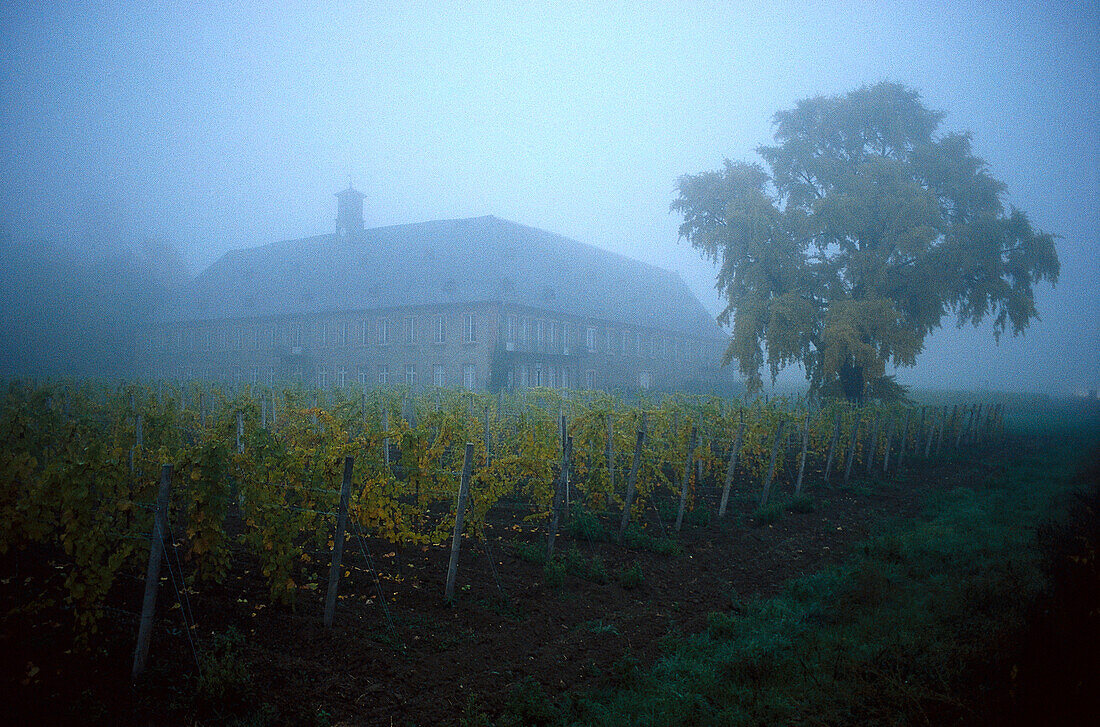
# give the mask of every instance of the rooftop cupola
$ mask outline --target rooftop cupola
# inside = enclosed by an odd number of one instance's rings
[[[363,204],[364,195],[353,188],[349,183],[348,188],[336,194],[338,202],[337,219],[337,236],[346,237],[356,234],[364,229]]]

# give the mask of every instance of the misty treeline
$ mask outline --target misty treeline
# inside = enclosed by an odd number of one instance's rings
[[[55,234],[0,224],[0,377],[49,377],[70,376],[111,378],[132,376],[135,372],[135,354],[138,331],[152,318],[159,300],[169,295],[186,279],[186,269],[177,246],[153,236],[102,231]]]

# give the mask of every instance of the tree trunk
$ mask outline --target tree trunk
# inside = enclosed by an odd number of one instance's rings
[[[839,376],[841,388],[846,399],[850,402],[858,404],[862,404],[864,391],[864,372],[862,366],[857,365],[845,362],[839,372]]]

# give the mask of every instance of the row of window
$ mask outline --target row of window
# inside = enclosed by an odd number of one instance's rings
[[[556,370],[554,366],[543,367],[542,363],[536,363],[529,369],[525,364],[508,371],[507,378],[508,389],[532,387],[544,387],[566,389],[573,388],[574,383],[571,379],[572,375],[570,369],[564,367]],[[597,373],[595,369],[588,369],[583,373],[584,379],[584,389],[595,390],[598,384],[607,385],[597,380]],[[643,371],[639,373],[637,384],[641,388],[647,390],[652,387],[652,377],[650,371]]]
[[[576,385],[571,370],[566,367],[545,366],[540,362],[532,366],[520,365],[507,372],[507,385],[509,389],[535,387],[570,389]],[[372,371],[358,366],[354,380],[364,386],[378,385],[385,386],[403,383],[411,388],[421,385],[420,371],[416,364],[408,363],[392,374],[387,364],[380,365]],[[276,384],[280,378],[273,366],[261,373],[260,367],[252,367],[248,370],[235,368],[229,378],[235,383]],[[332,371],[322,370],[317,372],[312,383],[322,388],[347,386],[352,381],[346,367],[340,367]],[[476,364],[464,364],[461,368],[460,386],[467,389],[476,389],[481,383],[478,378]],[[431,385],[439,387],[449,386],[456,382],[449,381],[447,367],[442,364],[433,364],[431,368]],[[189,380],[195,376],[207,380],[219,378],[213,369],[195,369],[181,367],[177,373],[182,380]],[[599,383],[595,368],[583,372],[583,386],[587,389],[595,389]],[[652,382],[650,371],[641,371],[637,383],[641,389],[650,389]],[[299,383],[307,383],[302,368],[291,371],[290,380]]]
[[[355,381],[364,386],[375,384],[384,386],[402,383],[411,386],[420,386],[420,371],[416,364],[404,364],[403,369],[392,373],[387,365],[381,365],[372,371],[360,366],[355,375]],[[236,383],[266,384],[273,385],[281,379],[273,366],[261,372],[260,366],[249,369],[234,369],[229,377]],[[348,385],[352,380],[346,367],[340,367],[333,371],[323,370],[316,372],[314,384],[322,388],[333,386],[343,387]],[[464,388],[473,389],[479,385],[476,364],[464,364],[461,369],[461,379],[458,383]],[[212,369],[194,369],[181,367],[177,373],[181,379],[188,380],[197,375],[200,379],[209,380],[220,378]],[[452,385],[457,382],[449,380],[447,366],[440,364],[433,364],[431,384],[440,387]],[[289,379],[297,383],[306,383],[303,370],[299,368],[291,372]]]
[[[372,342],[382,346],[401,343],[408,345],[417,345],[426,333],[425,343],[444,344],[448,341],[448,317],[441,314],[426,317],[410,315],[401,317],[399,321],[388,317],[371,320],[319,322],[315,327],[315,344],[320,347],[345,347],[351,345],[365,346]],[[222,351],[274,349],[284,346],[300,349],[306,345],[308,328],[304,323],[276,324],[230,329],[212,327],[188,331],[178,330],[160,339],[166,349],[174,346],[176,350]],[[461,342],[469,344],[477,343],[478,335],[476,314],[462,313]],[[427,330],[421,332],[426,318]]]
[[[608,327],[603,328],[592,325],[578,326],[568,323],[509,314],[504,319],[504,341],[509,350],[532,350],[543,352],[570,354],[578,351],[655,359],[659,358],[692,359],[702,354],[698,347],[689,345],[682,339],[643,333],[637,329]]]

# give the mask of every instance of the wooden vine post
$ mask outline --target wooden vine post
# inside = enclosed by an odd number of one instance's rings
[[[387,406],[382,401],[381,422],[381,426],[384,437],[383,440],[383,459],[384,465],[388,468],[390,465],[390,444],[388,418]]]
[[[560,415],[561,423],[561,445],[562,467],[561,475],[565,490],[565,517],[569,517],[570,497],[569,466],[565,453],[565,449],[569,443],[569,427],[565,420],[565,415],[563,410]]]
[[[904,463],[909,429],[909,423],[911,411],[907,407],[900,437],[897,459],[897,469],[900,470]]]
[[[764,484],[760,503],[760,507],[766,506],[770,495],[780,443],[782,442],[786,424],[786,420],[781,420],[777,429],[770,457],[769,465]]]
[[[461,540],[464,524],[464,514],[468,498],[473,456],[473,442],[465,444],[464,460],[459,489],[451,551],[446,580],[444,599],[451,602],[454,596],[454,587],[461,544]]]
[[[877,416],[874,421],[872,428],[866,460],[866,471],[867,475],[871,474],[877,453],[878,444],[878,440],[881,424],[881,416]]]
[[[687,500],[690,482],[691,468],[697,440],[698,427],[694,426],[691,428],[690,440],[687,451],[683,476],[681,482],[681,494],[677,516],[675,524],[675,532],[680,533]]]
[[[843,484],[847,485],[849,481],[852,467],[858,442],[858,435],[862,411],[856,410],[850,437],[847,455]]]
[[[143,673],[146,667],[155,612],[165,534],[167,530],[167,514],[172,468],[169,463],[162,466],[152,532],[150,538],[150,552],[146,575],[142,611],[135,650],[132,672],[132,680],[137,680]]]
[[[834,457],[839,440],[842,414],[839,410],[835,415],[834,426],[828,450],[826,466],[824,476],[824,483],[827,484],[830,476],[834,461]]]
[[[618,538],[621,543],[629,523],[631,509],[636,490],[636,485],[640,464],[642,450],[646,433],[644,419],[642,425],[637,431],[636,442],[631,469],[628,476],[625,503]]]
[[[800,495],[803,481],[804,472],[808,449],[811,412],[807,407],[806,415],[803,427],[801,442],[801,448],[798,471],[795,486],[794,492],[796,496]]]
[[[956,415],[958,414],[958,405],[956,405],[952,417],[952,423],[955,430],[955,442],[954,447],[957,451],[960,447],[963,436],[964,429],[961,425],[961,416],[956,419]]]
[[[893,434],[896,427],[896,419],[890,416],[886,434],[883,467],[883,475],[886,476],[888,474],[891,454]]]
[[[724,483],[723,491],[718,514],[719,517],[723,517],[726,510],[730,491],[742,442],[745,425],[744,418],[744,413],[741,409],[739,425],[734,441],[731,446]]]
[[[566,505],[565,500],[569,465],[572,443],[572,436],[566,436],[562,457],[562,465],[558,480],[552,508],[551,522],[548,536],[547,553],[547,560],[552,559],[556,537],[563,511]],[[565,420],[563,415],[562,419],[563,425]]]
[[[919,456],[922,448],[922,440],[925,435],[925,430],[927,407],[922,405],[914,443],[914,456]]]
[[[486,406],[484,411],[483,436],[485,447],[485,467],[487,468],[491,465],[492,447],[492,438],[490,424],[490,406]]]
[[[333,549],[323,621],[325,628],[332,627],[339,581],[343,570],[342,559],[343,554],[354,459],[352,456],[345,456],[336,529],[333,538]]]
[[[983,408],[983,403],[979,403],[975,420],[975,429],[972,443],[976,444],[981,442],[983,428],[981,427]],[[989,408],[986,408],[986,413],[988,413]]]
[[[936,435],[938,423],[937,418],[937,409],[933,407],[930,412],[929,417],[929,429],[927,438],[925,442],[924,453],[924,459],[930,459],[933,441]]]
[[[613,413],[609,412],[607,416],[607,433],[606,456],[608,475],[608,500],[610,504],[610,494],[614,492],[615,484],[614,445],[614,428]]]

